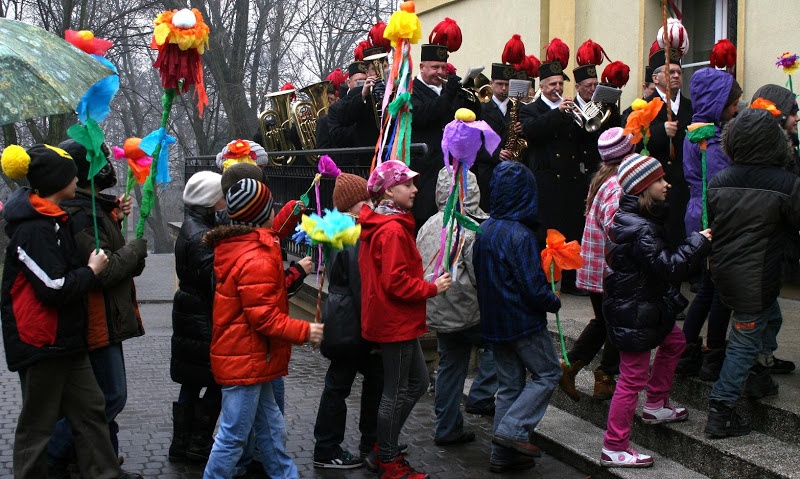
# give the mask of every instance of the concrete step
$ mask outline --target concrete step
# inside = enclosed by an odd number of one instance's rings
[[[549,454],[589,475],[592,479],[623,478],[639,479],[647,477],[657,477],[661,479],[700,479],[709,477],[690,469],[658,453],[638,444],[631,444],[632,448],[644,454],[652,455],[654,459],[654,467],[645,469],[608,468],[601,466],[599,458],[601,452],[604,430],[551,404],[534,433],[536,443]]]

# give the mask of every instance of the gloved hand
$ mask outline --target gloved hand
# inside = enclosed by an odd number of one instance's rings
[[[373,87],[372,93],[373,97],[376,101],[382,101],[385,93],[386,87],[385,81],[381,80],[378,80]]]
[[[450,75],[444,88],[450,95],[454,96],[458,94],[462,87],[461,82],[461,78],[457,75]]]
[[[147,240],[143,238],[138,238],[133,240],[129,243],[133,249],[133,250],[139,259],[143,259],[147,257],[148,253],[147,252]]]

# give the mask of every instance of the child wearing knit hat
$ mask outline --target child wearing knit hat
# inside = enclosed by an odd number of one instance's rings
[[[315,442],[313,458],[315,467],[322,468],[350,469],[362,466],[377,442],[377,428],[378,408],[383,387],[383,367],[379,356],[374,355],[375,345],[363,339],[361,333],[361,277],[358,264],[360,243],[343,249],[331,251],[326,267],[328,278],[328,294],[323,309],[322,320],[325,325],[325,337],[320,346],[321,353],[331,361],[326,376],[314,429]],[[371,206],[366,180],[359,176],[341,172],[336,178],[333,193],[334,208],[357,219],[363,205]],[[347,409],[346,401],[358,372],[363,376],[359,429],[361,434],[358,454],[354,455],[340,446],[344,437]],[[372,457],[370,464],[375,464]]]
[[[616,176],[624,193],[609,231],[605,251],[608,268],[603,284],[603,313],[607,323],[608,336],[620,353],[620,374],[612,398],[601,455],[601,464],[608,467],[649,467],[653,465],[653,458],[630,449],[630,430],[640,391],[647,389],[647,397],[642,416],[643,423],[654,424],[683,421],[688,418],[687,409],[670,405],[669,397],[676,365],[686,345],[683,333],[675,324],[675,316],[689,304],[672,282],[687,279],[690,271],[711,251],[711,230],[695,232],[681,245],[674,249],[669,247],[665,229],[667,184],[660,162],[654,158],[632,153],[621,162]],[[659,348],[651,368],[650,364],[651,351]]]
[[[594,313],[594,317],[586,326],[568,354],[570,368],[561,360],[562,374],[559,385],[569,397],[576,401],[580,399],[580,394],[575,386],[575,379],[578,372],[592,361],[602,346],[603,352],[598,368],[593,371],[595,379],[593,393],[593,398],[606,400],[611,398],[615,388],[614,376],[618,374],[619,362],[619,354],[616,348],[608,339],[602,307],[603,291],[603,277],[606,267],[604,249],[610,227],[617,209],[622,190],[617,178],[617,172],[619,165],[625,157],[633,151],[634,146],[631,142],[632,135],[625,135],[622,128],[614,127],[603,132],[598,139],[598,149],[602,162],[600,168],[593,178],[590,186],[586,204],[586,219],[581,242],[581,255],[584,259],[584,265],[576,272],[576,286],[588,292]]]
[[[272,207],[274,200],[268,187],[259,181],[246,177],[230,187],[226,197],[228,213],[232,224],[215,228],[206,234],[204,241],[214,247],[214,273],[217,281],[213,304],[213,332],[210,350],[211,368],[216,382],[222,386],[222,407],[217,434],[204,473],[208,477],[231,477],[241,456],[249,434],[253,431],[259,457],[270,477],[298,478],[297,467],[286,451],[284,418],[275,399],[272,381],[287,374],[292,344],[317,343],[322,339],[323,325],[290,318],[279,237],[271,228],[274,216]]]
[[[63,201],[74,197],[77,186],[77,168],[71,156],[62,149],[48,145],[38,144],[26,149],[13,144],[5,148],[0,159],[3,173],[16,181],[26,177],[32,187],[19,187],[6,202],[3,212],[9,241],[5,254],[2,283],[2,301],[3,341],[9,370],[19,372],[24,391],[13,447],[14,471],[27,477],[48,477],[47,444],[59,416],[63,413],[80,433],[75,438],[81,475],[85,477],[121,477],[118,460],[111,443],[104,407],[105,401],[92,370],[87,349],[87,310],[85,303],[87,293],[99,284],[98,276],[109,264],[104,250],[89,253],[87,262],[81,261],[74,241],[68,216],[59,204]]]

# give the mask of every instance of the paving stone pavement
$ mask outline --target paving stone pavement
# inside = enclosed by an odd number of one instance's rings
[[[177,398],[179,387],[169,378],[171,297],[174,290],[174,277],[171,255],[151,255],[144,276],[136,281],[147,335],[124,342],[124,349],[128,374],[128,404],[118,419],[120,426],[120,452],[126,456],[124,469],[138,472],[149,478],[178,479],[202,478],[202,466],[169,463],[167,454],[172,435],[171,404]],[[330,479],[337,478],[363,479],[377,477],[366,469],[342,470],[323,470],[313,468],[312,458],[314,441],[313,428],[328,361],[308,346],[294,348],[286,385],[286,419],[288,435],[288,451],[294,458],[302,478]],[[427,393],[414,408],[401,436],[401,442],[409,443],[408,461],[415,467],[430,474],[435,479],[473,479],[485,477],[488,472],[491,432],[491,420],[479,416],[465,415],[466,428],[476,432],[477,440],[470,444],[444,448],[434,445],[432,434],[434,421],[433,396]],[[12,450],[15,426],[21,402],[18,374],[7,371],[4,349],[0,349],[0,446],[0,479],[12,478]],[[572,479],[586,478],[584,474],[545,454],[534,469],[522,472],[492,475],[511,479],[544,477]],[[348,403],[348,427],[344,447],[357,451],[358,439],[358,399],[360,395],[360,385],[357,380]],[[308,320],[308,314],[293,306],[291,314]]]

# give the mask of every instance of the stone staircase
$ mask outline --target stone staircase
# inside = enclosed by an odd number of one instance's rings
[[[655,466],[645,470],[603,469],[598,462],[607,419],[609,402],[596,400],[591,397],[593,382],[591,370],[597,366],[595,361],[578,374],[576,383],[583,396],[577,403],[557,388],[546,415],[536,432],[536,440],[545,451],[595,477],[662,477],[757,478],[761,479],[786,478],[800,478],[800,392],[794,375],[774,376],[781,386],[779,396],[757,400],[743,400],[739,407],[740,413],[752,423],[754,431],[747,436],[717,440],[709,440],[703,432],[707,413],[707,396],[712,384],[695,378],[676,378],[671,401],[689,409],[689,418],[686,422],[661,425],[646,425],[636,416],[632,430],[632,448],[654,455]],[[561,319],[568,349],[578,336],[585,322]],[[554,320],[549,323],[550,331],[557,343],[557,328]],[[641,394],[637,416],[644,405],[644,394]]]

